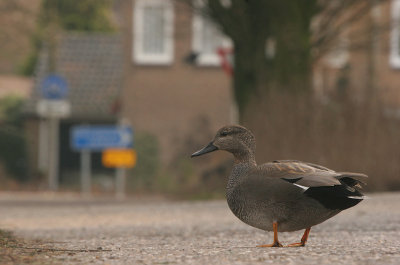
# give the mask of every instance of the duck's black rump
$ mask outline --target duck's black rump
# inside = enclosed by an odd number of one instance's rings
[[[362,199],[363,195],[355,189],[344,184],[344,185],[327,186],[315,187],[308,188],[304,193],[306,195],[316,200],[320,203],[325,207],[329,209],[336,210],[344,210],[348,208],[352,207],[356,205],[364,199]]]

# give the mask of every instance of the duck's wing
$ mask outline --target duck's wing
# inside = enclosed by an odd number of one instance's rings
[[[279,164],[286,163],[292,163],[296,164],[305,165],[318,169],[328,171],[333,171],[334,173],[334,170],[328,168],[317,164],[306,162],[301,161],[297,160],[275,160],[271,163],[281,163]]]
[[[304,194],[318,201],[326,207],[330,209],[338,209],[342,210],[353,206],[361,201],[365,197],[354,187],[359,187],[363,182],[356,179],[355,177],[361,178],[366,176],[362,174],[354,173],[344,173],[336,172],[330,169],[314,164],[291,160],[286,160],[282,161],[276,161],[262,165],[261,169],[266,177],[279,178],[300,188]]]
[[[300,186],[306,188],[324,186],[328,186],[341,185],[341,181],[335,177],[338,176],[338,173],[334,171],[324,167],[313,164],[292,160],[282,160],[278,161],[274,161],[271,163],[267,163],[261,166],[263,172],[265,172],[267,176],[276,178],[280,178],[297,186]]]
[[[279,177],[289,182],[304,186],[305,187],[331,186],[336,185],[341,185],[345,184],[351,187],[360,187],[367,184],[362,180],[369,177],[365,174],[348,172],[336,172],[333,170],[320,165],[296,160],[276,160],[271,163],[263,164],[264,167],[272,176]]]

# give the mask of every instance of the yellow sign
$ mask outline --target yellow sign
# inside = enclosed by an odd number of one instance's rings
[[[131,168],[135,166],[136,164],[137,158],[137,154],[135,150],[131,149],[107,149],[103,151],[102,156],[102,162],[105,167],[114,168]]]

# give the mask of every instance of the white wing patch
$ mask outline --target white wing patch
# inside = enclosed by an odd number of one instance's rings
[[[369,199],[369,197],[365,196],[347,196],[347,198],[354,199]]]
[[[304,186],[294,183],[292,183],[292,184],[301,188],[305,191],[310,188],[305,186]]]

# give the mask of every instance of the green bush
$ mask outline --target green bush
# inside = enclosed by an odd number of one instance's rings
[[[25,139],[21,133],[15,129],[8,126],[6,127],[0,127],[0,163],[4,164],[7,173],[11,176],[20,181],[26,180],[27,174],[27,156]]]
[[[44,43],[55,37],[55,32],[59,33],[63,31],[92,32],[114,32],[116,29],[112,21],[112,0],[82,0],[78,1],[64,0],[43,0],[41,4],[40,11],[37,18],[37,28],[32,34],[31,40],[33,49],[19,69],[20,74],[29,76],[33,75],[35,66],[37,62],[39,52]]]
[[[129,172],[128,185],[131,190],[136,190],[141,189],[148,190],[154,188],[160,168],[159,147],[158,141],[156,137],[148,133],[136,133],[134,140],[135,145],[134,148],[136,150],[138,158],[136,166]]]
[[[27,174],[27,161],[26,142],[23,133],[21,133],[22,129],[22,112],[23,100],[19,97],[11,95],[0,99],[0,162],[5,167],[7,174],[21,181],[26,180]]]
[[[0,126],[3,127],[8,125],[14,128],[22,128],[22,115],[23,99],[20,97],[14,95],[10,95],[2,98],[0,98]]]

